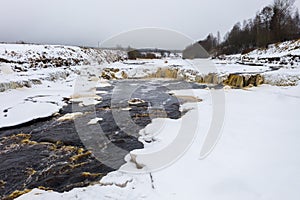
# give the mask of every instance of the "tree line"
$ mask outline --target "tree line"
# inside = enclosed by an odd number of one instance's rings
[[[273,43],[281,42],[289,40],[300,39],[300,18],[298,9],[294,5],[296,0],[275,0],[272,4],[264,7],[261,11],[257,12],[256,16],[252,19],[244,20],[243,25],[239,22],[235,24],[231,30],[225,36],[223,42],[220,42],[220,33],[216,36],[209,34],[206,39],[198,42],[210,53],[213,54],[225,54],[246,53],[256,48],[264,48]]]

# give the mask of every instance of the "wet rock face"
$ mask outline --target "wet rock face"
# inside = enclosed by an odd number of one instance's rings
[[[221,78],[218,74],[214,73],[210,73],[206,75],[202,77],[203,76],[198,75],[195,77],[195,81],[198,83],[214,84],[217,85],[217,84],[221,84],[222,82],[222,76]]]
[[[102,78],[108,80],[126,79],[128,79],[128,74],[126,72],[122,71],[119,70],[121,69],[115,68],[104,68],[101,73],[100,76]]]
[[[100,180],[107,173],[117,169],[124,163],[124,156],[132,150],[144,147],[137,139],[139,131],[151,122],[151,118],[164,117],[175,119],[181,118],[181,113],[179,109],[181,102],[175,97],[168,93],[169,88],[185,89],[186,85],[181,82],[175,81],[155,82],[143,81],[127,81],[127,83],[120,81],[119,84],[135,85],[139,82],[140,86],[130,95],[131,99],[137,98],[143,100],[139,103],[129,105],[128,100],[125,98],[123,93],[117,94],[121,98],[117,103],[112,106],[111,102],[114,86],[96,89],[108,92],[102,95],[102,102],[94,106],[81,107],[77,104],[70,104],[62,109],[59,116],[55,117],[51,117],[15,127],[2,129],[0,131],[0,199],[12,199],[33,188],[49,189],[61,192],[70,190],[76,187],[83,187]],[[103,138],[113,145],[122,150],[122,153],[106,151],[102,156],[100,160],[95,157],[94,152],[89,151],[89,148],[85,146],[82,140],[93,140],[98,133],[99,136],[99,126],[103,131]],[[57,121],[58,118],[77,109],[94,110],[94,113],[84,112],[76,120],[89,130],[84,136],[79,136],[77,128],[73,120]],[[113,113],[120,115],[129,113],[130,118],[126,118],[121,121],[116,121]],[[104,119],[99,121],[94,125],[86,125],[89,120],[96,117]],[[108,166],[104,163],[105,159],[109,159],[113,160],[113,166]],[[189,87],[194,88],[201,87],[196,84],[188,85]],[[118,81],[111,84],[116,85]]]
[[[174,69],[170,68],[158,68],[157,72],[153,74],[149,75],[148,79],[149,78],[166,78],[177,79],[178,77],[178,72],[179,70],[175,68]]]
[[[229,77],[219,76],[219,75],[215,73],[211,73],[204,76],[197,75],[195,78],[195,81],[199,83],[213,84],[216,85],[221,84],[228,85],[234,88],[238,88],[251,87],[255,86],[256,87],[264,83],[264,78],[259,74],[254,75],[242,74],[231,74],[227,76]]]
[[[120,70],[116,68],[117,69],[111,68],[107,68],[103,69],[103,70],[101,74],[101,78],[108,80],[116,79],[115,73],[116,73]]]
[[[254,86],[258,86],[264,83],[264,79],[260,74],[254,75],[250,75],[234,74],[230,74],[226,80],[225,79],[224,84],[237,88],[241,88]]]
[[[246,85],[249,86],[249,85],[258,86],[264,83],[264,78],[260,75],[255,75],[253,76],[249,76],[251,77],[247,80],[245,81],[247,81]]]

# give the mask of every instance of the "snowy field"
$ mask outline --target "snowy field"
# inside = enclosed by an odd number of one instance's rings
[[[84,59],[89,60],[90,64],[78,66],[55,68],[51,66],[37,70],[30,68],[28,64],[22,64],[21,71],[15,69],[15,63],[0,63],[0,101],[0,128],[18,125],[39,118],[49,117],[56,114],[65,104],[64,99],[69,98],[74,101],[95,103],[102,100],[95,97],[95,87],[103,87],[111,85],[101,77],[104,68],[118,69],[113,75],[115,79],[136,78],[151,78],[160,68],[176,69],[180,77],[188,81],[195,81],[196,75],[205,75],[211,73],[216,73],[221,77],[234,73],[250,74],[254,73],[263,75],[267,83],[258,87],[235,89],[226,86],[222,89],[217,89],[225,94],[224,104],[225,114],[221,136],[212,152],[204,159],[200,154],[213,117],[213,108],[214,102],[212,96],[216,89],[208,89],[173,90],[172,94],[179,97],[189,99],[199,99],[203,101],[187,101],[180,109],[189,111],[180,119],[155,119],[144,129],[140,131],[140,141],[144,143],[145,149],[133,151],[124,159],[128,162],[117,171],[109,173],[99,183],[83,188],[76,188],[68,192],[61,193],[36,189],[17,198],[21,200],[48,199],[116,199],[121,200],[152,199],[192,199],[227,200],[238,199],[258,199],[265,200],[300,199],[300,145],[300,105],[300,66],[287,64],[278,70],[273,70],[274,63],[252,66],[235,62],[232,58],[225,60],[183,60],[179,58],[170,58],[155,60],[142,60],[109,62],[115,59],[103,59],[103,63],[96,62],[80,54]],[[152,165],[151,160],[139,160],[139,156],[150,153],[158,152],[173,143],[181,128],[185,126],[184,132],[190,136],[189,125],[193,124],[193,119],[197,119],[197,128],[195,134],[185,152],[174,162],[150,173],[144,170]],[[79,90],[75,86],[79,74],[85,79],[85,85]],[[0,54],[6,54],[5,51],[17,51],[0,45]],[[139,169],[132,162],[133,158],[145,168]],[[21,56],[29,49],[20,48]],[[159,123],[165,125],[160,129],[156,128]],[[14,56],[4,58],[16,61]],[[69,48],[71,52],[82,50]],[[148,143],[149,138],[155,142]],[[124,171],[133,171],[136,173],[128,173]],[[117,55],[124,56],[117,51]],[[28,61],[22,57],[21,61]]]

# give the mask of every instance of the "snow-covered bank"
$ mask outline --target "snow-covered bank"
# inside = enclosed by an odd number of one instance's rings
[[[1,101],[0,110],[1,113],[0,118],[0,128],[13,126],[28,122],[32,120],[51,116],[53,114],[58,112],[65,104],[63,99],[71,96],[74,91],[73,85],[79,71],[80,67],[70,67],[66,68],[64,67],[55,69],[51,68],[35,70],[30,69],[25,72],[18,72],[8,71],[11,70],[9,65],[0,63],[0,97]],[[9,69],[6,73],[5,69]]]
[[[220,59],[219,63],[239,63],[245,65],[264,66],[269,65],[267,66],[280,67],[291,67],[295,66],[296,67],[300,65],[300,39],[298,40],[288,41],[269,45],[268,48],[256,49],[248,53],[244,54],[230,55],[217,57]]]
[[[18,44],[0,44],[0,92],[10,89],[16,89],[24,86],[29,87],[36,84],[41,84],[42,80],[47,80],[54,81],[60,78],[65,78],[71,74],[80,73],[75,66],[90,65],[97,65],[105,63],[109,63],[124,59],[127,55],[125,51],[113,50],[108,50],[93,48],[78,47],[72,46],[48,45]]]
[[[84,188],[75,189],[69,192],[59,193],[35,189],[29,193],[17,198],[22,200],[27,199],[92,199],[190,199],[279,199],[300,199],[299,187],[300,177],[300,159],[298,155],[300,149],[298,144],[300,140],[299,116],[300,110],[300,86],[290,87],[280,87],[264,85],[260,87],[246,90],[226,90],[226,116],[222,138],[210,156],[203,160],[199,159],[200,150],[205,134],[209,127],[211,116],[211,102],[208,90],[194,90],[195,96],[203,98],[203,102],[197,104],[201,112],[198,112],[201,123],[197,137],[187,152],[177,162],[166,168],[151,174],[137,175],[128,174],[121,172],[113,172],[106,177],[98,184]],[[159,142],[169,144],[174,136],[166,127],[157,137],[156,144],[150,144],[145,151],[154,151],[160,147]],[[186,91],[178,91],[178,95],[184,95]],[[170,121],[165,123],[174,123]]]
[[[115,50],[107,50],[92,48],[86,48],[70,46],[48,45],[16,44],[0,44],[0,97],[1,101],[0,110],[0,128],[13,126],[41,118],[48,117],[60,110],[64,104],[63,97],[70,97],[74,91],[74,82],[77,76],[84,67],[83,65],[88,64],[92,69],[92,66],[117,61],[126,57],[126,52]]]
[[[31,121],[35,119],[43,118],[48,117],[55,113],[59,112],[59,111],[65,104],[63,100],[65,97],[67,98],[73,94],[73,90],[72,85],[67,86],[65,81],[60,81],[54,82],[48,81],[43,84],[34,86],[31,88],[22,88],[14,90],[11,90],[0,93],[1,104],[0,107],[1,114],[0,117],[0,128],[9,127],[17,125]]]
[[[72,46],[50,45],[19,44],[0,44],[0,62],[14,64],[13,69],[17,71],[25,71],[30,68],[39,68],[56,67],[67,66],[82,65],[99,64],[105,62],[113,62],[122,59],[126,57],[126,52],[117,50],[108,50],[93,48],[78,47]]]
[[[259,49],[249,52],[251,53],[245,54],[245,57],[256,58],[260,59],[269,58],[274,58],[293,57],[293,56],[296,58],[295,61],[298,62],[300,61],[299,59],[300,53],[300,40],[296,40],[292,41],[288,41],[280,43],[274,44],[269,45],[269,47],[265,49]]]

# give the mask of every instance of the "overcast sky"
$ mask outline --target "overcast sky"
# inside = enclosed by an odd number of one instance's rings
[[[28,42],[56,44],[66,44],[90,46],[97,46],[99,41],[102,43],[109,38],[120,33],[144,27],[155,27],[178,31],[186,35],[193,40],[203,39],[210,32],[215,33],[219,30],[223,36],[237,22],[254,17],[255,13],[264,6],[269,4],[274,0],[104,0],[0,0],[1,4],[0,19],[0,41],[5,42],[13,42],[21,40]],[[300,7],[300,0],[296,0],[296,6]]]

